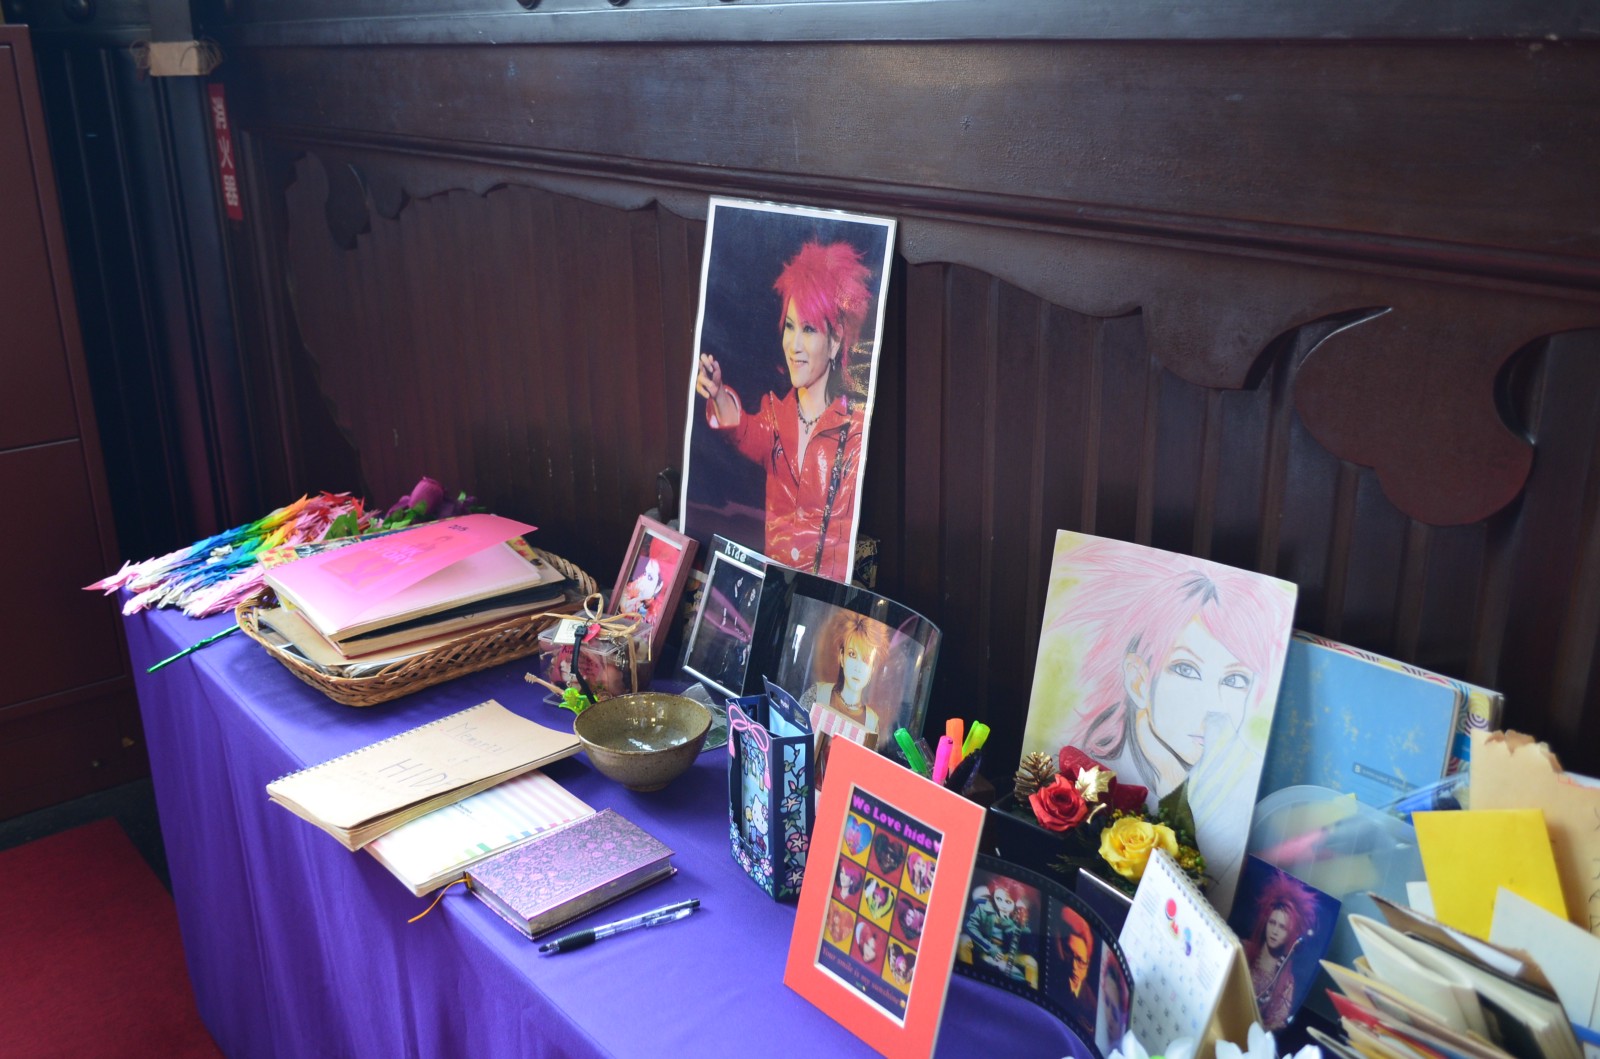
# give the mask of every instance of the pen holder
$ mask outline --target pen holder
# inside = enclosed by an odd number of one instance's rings
[[[814,738],[807,716],[791,696],[767,680],[765,694],[728,700],[730,836],[733,857],[753,880],[775,901],[798,898],[814,819]]]

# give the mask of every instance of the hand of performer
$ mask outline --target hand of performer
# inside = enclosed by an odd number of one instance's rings
[[[717,421],[723,427],[731,427],[738,423],[743,410],[733,392],[723,385],[721,368],[717,360],[709,354],[700,354],[696,381],[696,392],[712,403]]]
[[[696,392],[701,396],[713,401],[718,398],[722,390],[722,372],[719,364],[715,358],[709,354],[700,354],[696,384]]]

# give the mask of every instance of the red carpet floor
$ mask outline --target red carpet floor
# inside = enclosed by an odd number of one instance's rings
[[[0,1057],[215,1057],[221,1055],[198,1016],[183,956],[174,905],[169,895],[115,821],[107,819],[0,852]]]

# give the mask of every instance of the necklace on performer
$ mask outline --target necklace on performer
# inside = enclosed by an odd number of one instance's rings
[[[865,717],[864,703],[860,698],[853,704],[845,701],[838,686],[836,684],[832,696],[839,707],[841,712],[853,717]]]
[[[796,409],[797,411],[797,416],[802,427],[808,431],[812,430],[815,426],[823,411],[820,411],[814,416],[808,418],[800,408],[797,401]]]

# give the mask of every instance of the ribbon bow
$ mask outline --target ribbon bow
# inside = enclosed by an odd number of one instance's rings
[[[766,728],[748,716],[739,706],[731,702],[727,706],[727,715],[730,732],[728,746],[730,756],[736,755],[736,741],[733,734],[740,732],[749,732],[756,743],[763,753],[770,753],[770,734]]]

